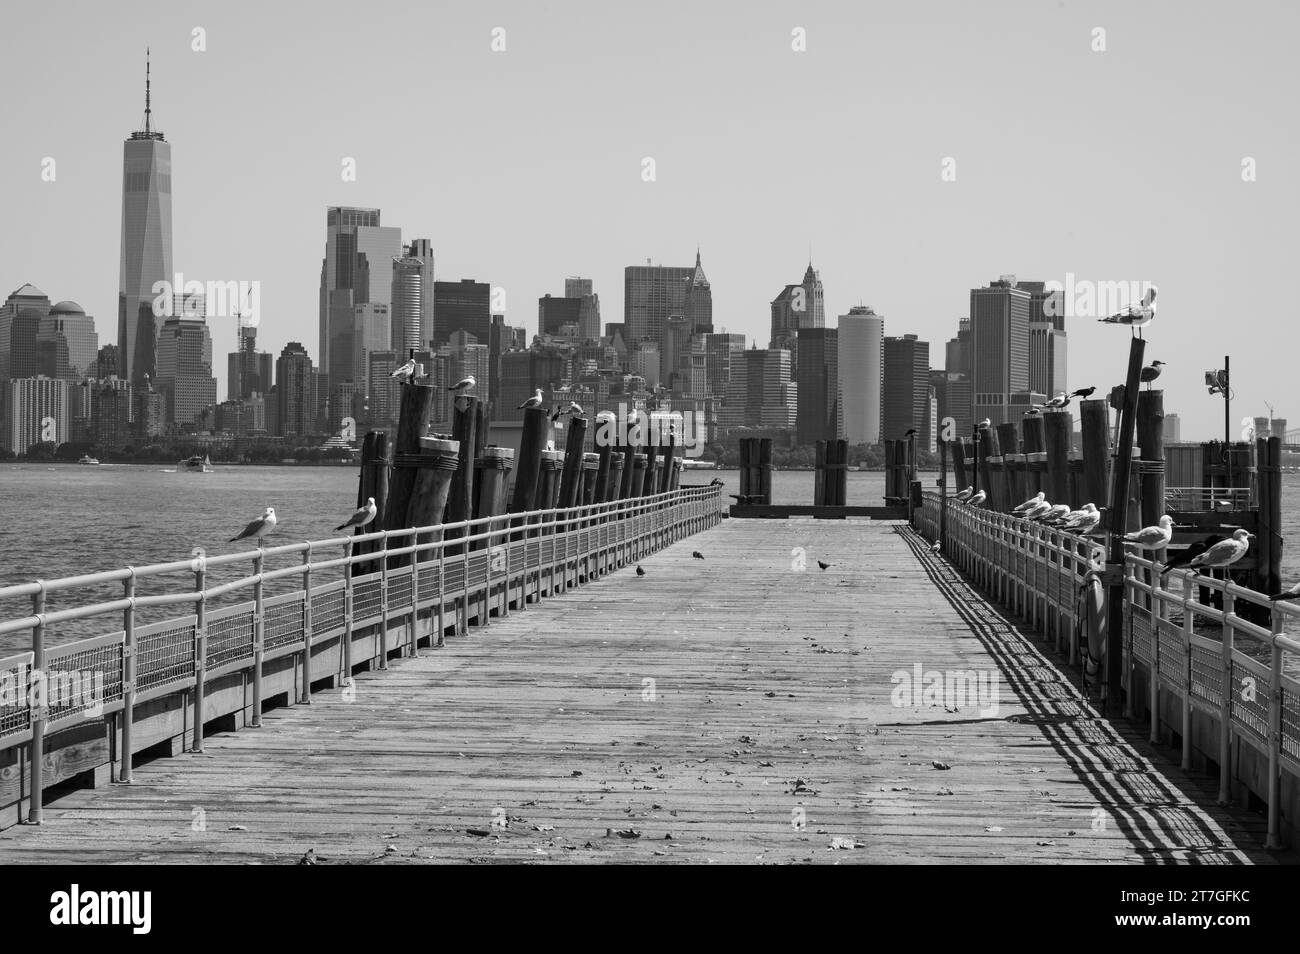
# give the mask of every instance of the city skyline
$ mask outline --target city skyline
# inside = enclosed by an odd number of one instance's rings
[[[464,10],[402,13],[436,32],[440,57],[418,59],[437,81],[465,80],[466,101],[445,105],[446,121],[489,124],[493,135],[437,151],[428,137],[390,149],[400,99],[344,89],[341,103],[303,99],[278,71],[302,72],[353,32],[323,30],[310,47],[271,48],[292,31],[291,15],[236,4],[203,13],[206,50],[194,51],[190,13],[144,9],[83,10],[88,40],[73,37],[73,48],[104,81],[91,89],[57,73],[5,107],[13,125],[41,131],[0,158],[0,174],[14,184],[15,215],[31,227],[0,238],[9,289],[28,282],[81,304],[108,342],[120,211],[117,144],[139,115],[142,46],[152,46],[153,116],[174,148],[177,258],[199,279],[261,281],[264,349],[317,339],[310,293],[319,283],[319,209],[332,206],[377,207],[410,234],[430,236],[441,278],[477,277],[508,293],[507,322],[531,324],[531,310],[560,274],[588,275],[609,316],[622,312],[620,273],[631,261],[677,262],[699,244],[714,288],[714,327],[764,342],[772,288],[813,253],[832,316],[864,302],[890,318],[889,334],[912,333],[934,344],[948,339],[970,289],[1003,272],[1059,281],[1156,281],[1163,308],[1148,351],[1169,362],[1166,404],[1181,413],[1185,438],[1221,434],[1221,402],[1206,396],[1200,380],[1242,336],[1220,334],[1222,320],[1265,334],[1273,310],[1268,284],[1287,264],[1284,209],[1296,206],[1297,185],[1277,172],[1298,154],[1295,129],[1272,118],[1286,109],[1284,28],[1298,13],[1275,3],[1268,18],[1243,17],[1206,5],[1201,16],[1168,23],[1153,12],[1116,7],[1077,11],[1007,3],[998,17],[948,4],[940,27],[926,14],[897,11],[872,24],[850,23],[850,6],[828,4],[797,13],[761,6],[742,20],[719,11],[696,11],[686,38],[671,15],[630,37],[596,7],[552,13],[510,5],[485,18]],[[1071,318],[1071,384],[1107,387],[1122,377],[1121,332]],[[1235,417],[1290,410],[1263,382],[1285,379],[1284,350],[1234,354]],[[565,97],[603,122],[600,145],[583,149],[540,126],[540,104]],[[394,15],[379,14],[360,31],[378,31],[394,44],[369,86],[400,85],[401,68],[429,33],[392,30]],[[811,179],[806,148],[782,140],[777,119],[788,107],[832,134]],[[40,48],[66,41],[53,14],[34,10],[14,68],[35,72]],[[322,110],[345,110],[366,102],[367,129],[343,133],[324,124]],[[643,105],[691,92],[700,109],[648,122]],[[838,65],[864,42],[874,51],[867,73],[844,85]],[[215,353],[237,351],[234,319],[211,320]],[[669,54],[683,68],[646,86],[637,70]],[[837,211],[847,202],[868,210],[877,229],[861,229]],[[745,91],[711,82],[727,64],[753,82]],[[783,229],[758,247],[749,239],[778,208]],[[1226,50],[1252,49],[1249,67],[1206,51],[1209,36]],[[574,64],[551,64],[549,54],[578,45],[589,55]],[[617,61],[606,90],[593,90],[583,77]],[[499,21],[508,32],[507,51],[492,53],[489,32]],[[66,234],[82,234],[91,252],[66,257]],[[807,29],[807,52],[791,51],[790,30]],[[340,162],[356,159],[357,182],[340,181]],[[1108,49],[1094,53],[1090,32],[1102,23]],[[438,160],[433,167],[405,160],[422,147]],[[1246,157],[1258,162],[1258,182],[1241,180]],[[941,180],[943,159],[956,158],[957,181]],[[655,158],[657,181],[643,182],[641,160]],[[55,181],[41,180],[46,157],[58,163]],[[558,237],[554,217],[561,210],[572,219]]]

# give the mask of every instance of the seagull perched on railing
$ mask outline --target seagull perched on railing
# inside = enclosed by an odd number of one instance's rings
[[[1273,601],[1283,601],[1300,599],[1300,582],[1298,582],[1286,590],[1270,596],[1269,599]]]
[[[1104,323],[1118,324],[1128,326],[1132,329],[1139,331],[1153,320],[1157,309],[1156,300],[1157,290],[1153,285],[1147,291],[1139,303],[1135,305],[1131,304],[1116,314],[1099,320]]]
[[[476,380],[473,375],[469,375],[447,388],[448,391],[453,391],[462,394],[472,389],[476,386]]]
[[[1059,504],[1057,505],[1052,505],[1047,512],[1036,518],[1040,522],[1046,524],[1055,524],[1064,520],[1072,510],[1068,504]]]
[[[977,507],[981,506],[987,501],[987,494],[983,489],[971,496],[968,502],[970,506]]]
[[[390,378],[401,378],[409,382],[413,375],[416,369],[416,361],[412,358],[404,364],[391,373]]]
[[[534,395],[518,406],[518,409],[536,408],[541,406],[543,402],[543,393],[541,388],[535,390]]]
[[[1063,523],[1065,529],[1084,535],[1096,528],[1100,521],[1101,515],[1096,505],[1090,502],[1083,505],[1081,509],[1070,514]]]
[[[1045,493],[1040,491],[1035,496],[1015,507],[1012,511],[1013,514],[1023,514],[1045,500]]]
[[[1124,537],[1124,542],[1136,544],[1147,550],[1159,550],[1167,547],[1172,537],[1172,517],[1163,514],[1158,521],[1158,525],[1145,528]]]
[[[954,499],[961,502],[969,500],[974,493],[973,485],[968,487],[954,495]]]
[[[1202,541],[1196,541],[1191,544],[1182,552],[1169,558],[1168,562],[1164,566],[1161,572],[1162,577],[1172,569],[1188,566],[1194,558],[1206,552],[1209,548],[1222,541],[1223,537],[1216,534],[1212,534]]]
[[[262,516],[252,521],[237,535],[227,542],[232,542],[251,537],[256,537],[260,544],[261,538],[270,533],[276,528],[277,520],[274,508],[268,506]]]
[[[356,510],[347,521],[335,528],[336,532],[352,527],[362,527],[374,520],[377,513],[377,507],[374,497],[369,497],[366,504]]]
[[[1239,529],[1233,532],[1232,537],[1215,544],[1191,560],[1188,566],[1195,572],[1205,569],[1225,568],[1239,561],[1249,549],[1249,540],[1256,536],[1243,529]]]
[[[1048,514],[1054,505],[1044,499],[1019,515],[1026,520],[1036,520]]]

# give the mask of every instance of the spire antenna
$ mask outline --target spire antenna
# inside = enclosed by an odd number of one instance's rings
[[[144,132],[151,133],[151,89],[150,66],[150,50],[147,46],[146,55],[146,98],[145,121]]]

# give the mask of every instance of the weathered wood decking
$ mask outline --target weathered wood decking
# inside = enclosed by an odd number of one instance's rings
[[[205,751],[141,765],[133,785],[72,793],[49,804],[44,825],[0,832],[0,862],[293,862],[310,849],[327,861],[710,862],[1269,862],[1258,816],[1217,808],[1209,784],[1186,776],[1130,729],[1100,720],[1060,670],[900,523],[732,520],[648,558],[639,579],[630,567],[410,659],[358,677],[352,702],[339,689],[318,694],[311,705],[269,711],[262,728],[209,736]],[[935,705],[893,706],[891,675],[924,671],[998,671],[1001,693],[997,715]]]

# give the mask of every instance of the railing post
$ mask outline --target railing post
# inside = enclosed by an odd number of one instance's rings
[[[299,701],[302,704],[311,704],[311,651],[314,622],[312,606],[312,543],[307,540],[303,558],[304,569],[303,576],[304,604],[303,610],[304,630],[302,658],[302,683]]]
[[[1191,740],[1190,736],[1191,708],[1190,698],[1192,638],[1194,633],[1194,613],[1184,611],[1183,655],[1181,660],[1183,685],[1181,718],[1182,748],[1181,768],[1185,771],[1190,770],[1191,756]]]
[[[434,644],[435,648],[445,646],[446,623],[445,618],[446,592],[445,579],[446,551],[445,534],[439,532],[438,537],[439,591],[436,613],[438,630]]]
[[[1269,706],[1268,785],[1268,833],[1265,847],[1269,849],[1279,849],[1283,847],[1280,830],[1280,759],[1282,732],[1282,650],[1276,639],[1282,632],[1282,614],[1275,610],[1271,613],[1272,621],[1271,688]]]
[[[418,643],[419,603],[420,599],[419,578],[420,580],[419,563],[420,551],[413,549],[409,560],[411,578],[410,589],[410,601],[411,611],[409,619],[409,655],[414,658],[419,658]],[[417,534],[412,533],[405,539],[404,546],[417,547],[419,538]]]
[[[48,681],[45,675],[44,623],[42,618],[45,610],[45,585],[43,581],[38,581],[40,588],[32,597],[32,610],[38,621],[32,631],[32,650],[33,656],[31,674],[33,683],[29,690],[31,737],[30,748],[30,789],[28,824],[39,825],[43,823],[44,741],[48,699]]]
[[[133,730],[136,672],[135,609],[134,605],[135,587],[135,568],[128,567],[129,576],[123,581],[123,597],[130,602],[123,611],[124,642],[123,647],[123,678],[122,741],[122,751],[119,781],[123,783],[131,783],[133,779]]]
[[[197,594],[194,658],[194,674],[195,678],[193,727],[191,752],[199,753],[203,752],[203,713],[205,694],[206,664],[206,571],[205,558],[201,555],[195,558],[194,584]]]
[[[352,567],[354,560],[352,539],[348,538],[343,545],[346,563],[344,567],[344,627],[342,652],[343,686],[352,685],[353,662],[352,651],[354,592]]]
[[[378,645],[379,664],[378,669],[382,671],[387,669],[387,642],[389,617],[388,594],[388,587],[389,573],[387,552],[388,548],[388,531],[384,530],[380,543],[380,603],[381,615]]]
[[[254,563],[255,581],[253,585],[254,603],[253,660],[253,707],[251,727],[261,727],[262,698],[263,694],[264,619],[265,614],[262,575],[264,571],[264,552],[259,544]]]
[[[1222,698],[1220,712],[1220,729],[1219,748],[1220,782],[1218,801],[1219,805],[1228,805],[1230,801],[1231,752],[1231,706],[1233,686],[1232,673],[1232,653],[1235,643],[1234,628],[1227,624],[1226,616],[1234,611],[1235,598],[1225,590],[1223,604],[1225,619],[1221,637],[1222,687]],[[1273,801],[1270,795],[1270,808]]]

